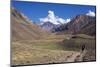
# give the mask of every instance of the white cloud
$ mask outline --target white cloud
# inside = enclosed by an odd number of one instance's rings
[[[57,21],[60,23],[65,23],[65,20],[62,18],[57,18]]]
[[[48,20],[48,18],[40,18],[40,21],[45,22],[49,21]]]
[[[86,13],[87,16],[91,16],[94,17],[95,16],[95,12],[94,12],[90,10],[89,9],[88,13]]]
[[[71,19],[69,17],[66,21],[67,23],[71,21]]]
[[[50,22],[54,24],[62,24],[66,23],[70,21],[70,19],[65,20],[65,19],[59,17],[54,14],[54,11],[49,10],[48,12],[48,16],[44,18],[40,18],[40,22],[46,23],[44,22]]]
[[[65,20],[66,19],[60,18],[58,18],[57,21],[62,24],[63,24],[67,23],[71,21],[71,19],[69,19],[69,18]]]

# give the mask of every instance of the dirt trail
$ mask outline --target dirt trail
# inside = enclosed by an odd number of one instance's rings
[[[72,55],[68,58],[67,62],[74,62],[76,58],[76,57],[80,55],[80,53],[76,53]]]
[[[87,51],[85,49],[82,53],[81,51],[80,53],[77,57],[76,55],[75,61],[79,61],[77,62],[82,61],[83,61],[83,57],[84,57]]]
[[[68,58],[67,62],[76,62],[83,61],[83,58],[86,53],[86,50],[82,51],[84,52],[80,52],[72,55]]]

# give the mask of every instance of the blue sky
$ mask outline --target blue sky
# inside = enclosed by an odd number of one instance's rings
[[[17,10],[25,15],[31,20],[37,22],[39,22],[39,19],[42,18],[46,17],[48,15],[48,11],[50,11],[50,10],[54,12],[55,15],[60,17],[64,19],[69,18],[71,19],[77,15],[85,14],[88,13],[89,9],[90,10],[94,12],[96,12],[95,7],[96,6],[89,6],[83,5],[85,6],[79,5],[65,4],[61,4],[47,3],[33,2],[18,1],[12,1],[11,6],[13,7]]]

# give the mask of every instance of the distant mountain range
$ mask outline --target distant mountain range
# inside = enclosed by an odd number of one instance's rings
[[[41,25],[41,26],[44,30],[54,32],[58,32],[56,31],[55,30],[61,27],[59,26],[62,24],[54,24],[50,22],[46,22]]]
[[[12,32],[12,39],[15,40],[25,40],[29,39],[27,40],[31,39],[29,40],[34,39],[38,39],[43,37],[51,33],[62,34],[67,34],[65,33],[74,34],[78,34],[82,33],[80,34],[85,34],[94,36],[96,33],[96,17],[84,15],[79,15],[73,18],[70,22],[62,24],[58,22],[60,24],[54,24],[51,22],[50,21],[44,22],[40,25],[32,24],[34,23],[30,20],[23,14],[17,11],[16,9],[12,8],[11,9],[11,22],[12,28],[11,26]]]
[[[62,33],[60,32],[64,33],[64,32],[72,34],[83,33],[81,34],[95,35],[96,33],[96,17],[84,15],[77,15],[77,16],[73,18],[70,22],[64,24],[60,24],[56,25],[50,22],[46,22],[40,26],[42,27],[42,28],[52,32],[55,32]]]

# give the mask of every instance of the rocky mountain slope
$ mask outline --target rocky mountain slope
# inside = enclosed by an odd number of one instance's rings
[[[44,36],[45,35],[46,37],[47,33],[47,32],[41,29],[42,28],[34,24],[24,15],[16,10],[17,9],[12,8],[11,11],[11,24],[12,28],[11,26],[12,32],[11,30],[12,34],[12,39],[15,40],[27,40],[34,39],[38,39]]]
[[[58,28],[55,29],[55,31],[60,31],[57,33],[61,32],[60,33],[62,32],[63,33],[67,32],[65,33],[76,34],[81,34],[94,35],[96,34],[96,17],[94,17],[83,15],[79,15],[77,16],[70,21],[69,23],[62,25]]]
[[[97,30],[95,30],[96,26],[96,18],[94,17],[83,15],[79,15],[75,17],[71,22],[67,24],[68,30],[68,32],[72,33],[76,34],[74,33],[79,33],[91,35],[95,35],[95,31]]]

